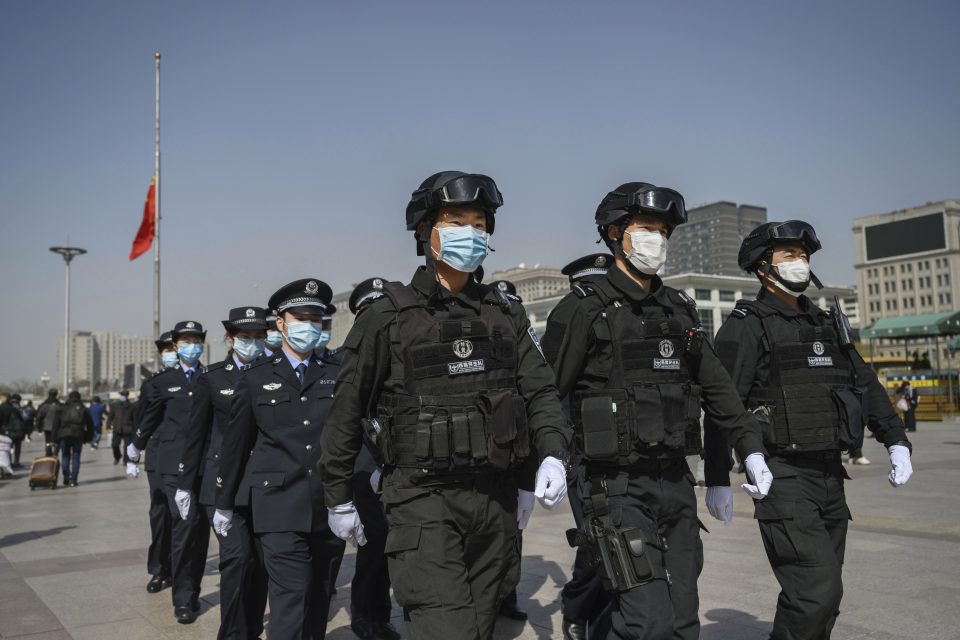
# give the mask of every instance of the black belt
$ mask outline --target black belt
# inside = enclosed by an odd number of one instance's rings
[[[823,465],[840,462],[840,450],[831,450],[829,451],[803,452],[778,452],[773,458],[792,464],[803,465],[803,464],[818,465]]]

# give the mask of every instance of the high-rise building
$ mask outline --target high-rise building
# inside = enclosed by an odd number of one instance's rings
[[[738,267],[737,257],[742,240],[753,229],[767,221],[767,211],[764,207],[720,201],[688,209],[688,222],[676,228],[670,239],[664,274],[699,273],[728,276],[739,276],[744,274]]]
[[[125,336],[115,332],[93,331],[71,331],[71,368],[69,380],[71,388],[84,381],[83,390],[87,391],[89,387],[103,383],[109,386],[122,386],[126,365],[152,363],[156,356],[156,350],[153,337],[144,336]],[[61,335],[58,345],[58,384],[63,378],[63,338]]]
[[[960,200],[946,200],[886,213],[855,218],[853,225],[856,273],[862,325],[867,326],[882,318],[940,313],[956,310],[960,287],[957,276],[960,269]],[[895,357],[903,355],[903,343],[881,341],[875,347],[875,355]],[[941,341],[942,357],[948,357],[945,341]]]

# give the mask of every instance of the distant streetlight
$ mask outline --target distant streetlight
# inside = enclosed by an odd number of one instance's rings
[[[60,255],[65,260],[66,266],[65,309],[64,354],[63,388],[62,393],[65,395],[69,393],[69,380],[71,360],[70,329],[70,265],[72,260],[76,257],[87,253],[85,249],[74,247],[51,247],[49,250]]]

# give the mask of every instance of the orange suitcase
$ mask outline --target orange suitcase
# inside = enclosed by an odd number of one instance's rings
[[[60,460],[55,456],[43,456],[34,459],[31,466],[28,478],[31,491],[37,487],[48,487],[55,490],[58,484],[60,468]]]

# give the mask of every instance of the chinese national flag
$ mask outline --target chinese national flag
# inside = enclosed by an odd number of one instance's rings
[[[148,191],[145,203],[142,221],[133,243],[129,258],[132,261],[149,250],[155,235],[155,209],[156,205],[155,190],[155,176],[151,181]]]

